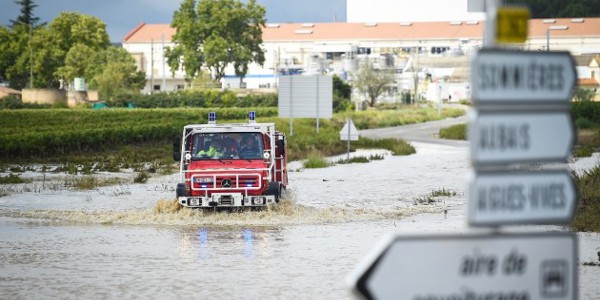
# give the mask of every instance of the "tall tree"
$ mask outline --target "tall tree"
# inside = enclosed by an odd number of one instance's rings
[[[236,74],[242,78],[247,74],[249,63],[253,63],[264,64],[264,51],[261,47],[262,41],[262,28],[265,24],[265,8],[257,4],[255,0],[250,0],[245,4],[237,0],[185,0],[174,14],[171,26],[178,30],[173,37],[176,47],[166,50],[167,61],[173,73],[182,65],[188,78],[194,78],[204,66],[211,71],[216,80],[220,80],[225,74],[225,70],[228,66],[232,66]]]
[[[14,2],[21,6],[20,13],[16,20],[10,20],[11,24],[11,28],[17,25],[24,25],[34,27],[39,20],[39,17],[36,17],[33,13],[34,8],[38,6],[31,0],[18,0]]]
[[[139,92],[145,84],[145,73],[137,70],[134,58],[123,48],[111,46],[106,49],[96,54],[94,58],[95,63],[90,66],[86,69],[89,74],[93,74],[93,78],[90,81],[90,88],[98,89],[100,96],[104,99],[108,99],[113,100],[116,95],[127,92]]]
[[[377,70],[369,60],[361,66],[361,67],[355,74],[353,82],[354,87],[360,92],[365,94],[368,99],[369,106],[374,107],[378,98],[384,92],[387,85],[393,82],[394,76],[390,70]]]

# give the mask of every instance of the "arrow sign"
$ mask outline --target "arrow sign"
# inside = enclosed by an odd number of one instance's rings
[[[559,103],[564,104],[569,103],[577,76],[573,59],[569,52],[533,52],[490,49],[481,49],[472,61],[471,69],[472,75],[472,95],[474,104],[493,104],[506,103],[523,104],[523,102],[536,103]]]
[[[548,161],[553,162],[564,162],[569,157],[574,141],[574,130],[569,111],[550,111],[546,112],[481,112],[472,114],[469,126],[469,134],[472,163],[477,166]]]
[[[350,118],[349,118],[340,132],[340,139],[343,141],[349,141],[347,140],[353,141],[357,141],[359,138],[359,134],[357,129]]]
[[[372,257],[350,277],[350,282],[357,293],[368,299],[547,299],[560,300],[577,298],[577,249],[576,234],[567,232],[547,232],[543,233],[497,234],[492,235],[476,234],[425,236],[392,236],[385,240],[383,247],[372,253]]]
[[[470,185],[469,210],[469,226],[496,226],[506,224],[567,224],[572,220],[576,205],[576,189],[570,174],[565,171],[541,171],[537,172],[514,172],[510,173],[478,172]]]

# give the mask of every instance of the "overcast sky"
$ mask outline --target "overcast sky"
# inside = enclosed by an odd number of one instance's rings
[[[179,6],[182,0],[52,0],[33,0],[38,5],[33,13],[44,22],[49,22],[57,16],[61,11],[74,11],[98,17],[107,24],[107,28],[111,41],[120,42],[127,33],[140,23],[155,23],[170,24],[174,12]],[[331,22],[335,19],[339,21],[346,21],[346,0],[256,0],[267,9],[266,17],[268,22],[276,23],[293,22]],[[4,25],[10,24],[10,20],[14,19],[20,14],[20,6],[14,3],[14,0],[0,0],[0,23]]]

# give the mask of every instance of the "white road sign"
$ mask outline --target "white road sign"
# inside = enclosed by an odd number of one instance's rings
[[[561,232],[547,232],[543,233],[497,234],[492,235],[478,234],[424,236],[390,236],[350,278],[351,284],[355,291],[367,299],[410,299],[414,300],[439,299],[548,299],[556,300],[577,299],[577,242],[575,233]]]
[[[547,111],[543,112],[481,112],[472,114],[469,126],[469,137],[471,149],[471,157],[473,165],[488,165],[527,162],[539,162],[543,161],[564,162],[569,157],[574,141],[574,130],[569,111]]]
[[[314,75],[310,76],[298,75],[291,75],[289,76],[283,76],[279,77],[278,99],[278,117],[283,118],[331,118],[333,111],[333,93],[333,85],[332,77],[323,75]]]
[[[359,134],[357,129],[353,123],[351,119],[348,119],[344,126],[339,133],[340,133],[340,139],[343,141],[349,141],[347,140],[353,141],[357,141],[359,138]]]
[[[564,171],[512,172],[478,172],[470,184],[470,192],[468,214],[469,226],[491,226],[509,224],[568,224],[572,219],[576,206],[576,190],[573,180],[568,172]]]
[[[537,52],[481,49],[473,59],[471,67],[472,85],[472,96],[474,104],[503,103],[511,103],[520,104],[524,102],[533,103],[556,103],[567,104],[570,100],[577,76],[573,59],[569,52]]]

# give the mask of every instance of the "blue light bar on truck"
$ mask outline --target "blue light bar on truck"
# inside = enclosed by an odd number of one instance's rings
[[[250,111],[248,115],[249,121],[249,123],[255,123],[256,121],[255,122],[256,116],[256,112],[254,111]]]
[[[208,117],[208,123],[211,124],[215,124],[216,122],[216,113],[214,112],[209,112]]]

